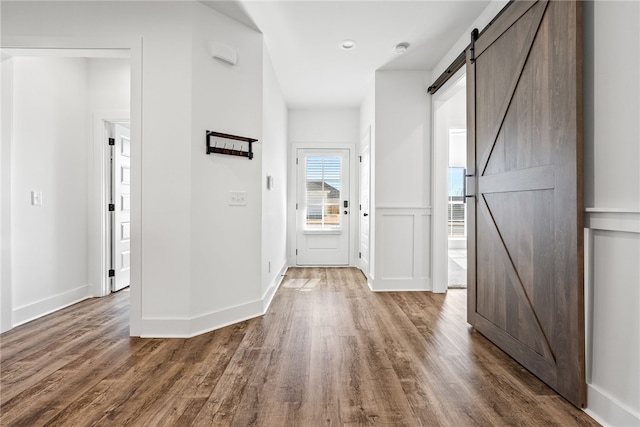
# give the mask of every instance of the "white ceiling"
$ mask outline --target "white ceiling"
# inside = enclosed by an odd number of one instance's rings
[[[287,104],[291,108],[358,107],[371,86],[375,70],[431,70],[488,4],[490,0],[450,1],[423,0],[419,1],[359,1],[355,0],[335,1],[290,0],[286,1],[223,1],[215,0],[202,3],[262,32]],[[345,39],[352,39],[358,43],[357,47],[348,51],[341,49],[338,44]],[[407,42],[411,45],[405,55],[396,55],[394,47],[401,42]]]

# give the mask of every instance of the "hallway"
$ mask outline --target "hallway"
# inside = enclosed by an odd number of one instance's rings
[[[465,321],[466,291],[454,289],[446,293],[370,293],[359,270],[352,268],[290,268],[267,315],[189,339],[144,339],[128,337],[128,290],[100,299],[91,299],[1,334],[1,424],[6,426],[73,425],[187,425],[284,426],[357,425],[416,426],[519,425],[595,426],[595,422],[564,400],[469,327]]]

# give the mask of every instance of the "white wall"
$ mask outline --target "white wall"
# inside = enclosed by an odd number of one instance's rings
[[[0,62],[0,109],[0,238],[0,333],[9,330],[12,326],[12,297],[11,274],[11,229],[10,225],[11,201],[11,139],[13,104],[13,60],[2,57]]]
[[[264,312],[261,297],[262,180],[261,149],[258,143],[254,160],[205,154],[205,128],[261,139],[262,128],[262,35],[196,2],[115,2],[107,3],[83,2],[2,2],[2,40],[21,47],[45,46],[128,47],[132,48],[132,190],[132,271],[131,316],[132,334],[147,336],[188,336]],[[213,61],[206,46],[212,37],[238,49],[238,64],[232,68]],[[233,210],[227,205],[227,193],[232,190],[247,190],[249,205]],[[237,268],[233,282],[227,281],[232,268]]]
[[[360,137],[359,130],[359,110],[355,108],[346,108],[342,109],[289,109],[288,138],[290,143],[357,143]]]
[[[88,194],[86,158],[88,149],[86,117],[88,94],[86,60],[81,58],[70,59],[58,58],[14,58],[13,107],[13,139],[11,153],[11,202],[12,294],[13,324],[19,324],[50,311],[88,296]],[[31,206],[30,191],[42,191],[43,206]]]
[[[423,71],[377,71],[375,77],[375,158],[371,171],[375,178],[375,185],[372,189],[375,195],[375,264],[374,279],[371,284],[373,290],[431,290],[430,270],[431,222],[430,200],[431,184],[430,170],[431,158],[431,103],[426,91],[431,79],[431,73]]]
[[[130,108],[130,78],[131,68],[129,59],[111,58],[86,58],[87,66],[88,79],[87,83],[89,88],[87,107],[90,114],[101,111],[117,111],[128,112]]]
[[[288,110],[280,90],[279,84],[268,53],[265,47],[263,55],[264,59],[263,87],[264,91],[263,104],[263,129],[262,152],[263,160],[261,181],[263,198],[262,215],[262,294],[265,301],[270,300],[275,292],[287,265],[287,165],[288,151],[287,136]],[[273,187],[269,190],[266,185],[267,175],[273,178]]]
[[[346,143],[353,148],[350,155],[357,156],[355,149],[359,141],[360,113],[358,108],[337,108],[335,109],[290,109],[288,117],[288,138],[290,150],[288,198],[289,202],[288,237],[289,235],[288,255],[289,265],[295,265],[296,261],[296,217],[295,213],[296,193],[296,178],[295,151],[296,147],[344,147]],[[358,215],[350,215],[350,246],[349,257],[350,265],[356,265],[358,222]],[[350,182],[350,190],[352,205],[357,198],[357,167],[351,158]]]
[[[640,42],[640,2],[585,2],[584,66],[585,126],[585,203],[587,210],[585,217],[586,236],[585,279],[586,293],[588,413],[604,425],[621,426],[640,425],[640,262],[640,156]]]
[[[191,331],[198,332],[210,329],[210,321],[204,321],[208,316],[214,323],[228,323],[239,318],[251,317],[262,313],[261,265],[262,207],[262,162],[263,54],[262,35],[218,13],[203,7],[194,9],[192,51],[192,114],[190,211],[191,217],[191,316],[204,326]],[[205,155],[205,130],[215,131],[258,139],[253,159],[217,154]],[[232,47],[238,51],[238,63],[234,66],[212,57],[209,48],[209,41],[219,41]],[[247,192],[247,206],[229,206],[228,195],[231,190]]]

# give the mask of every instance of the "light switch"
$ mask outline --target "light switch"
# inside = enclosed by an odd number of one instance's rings
[[[229,191],[229,205],[232,206],[246,206],[247,204],[247,195],[246,191]]]
[[[34,206],[42,206],[42,192],[40,191],[31,191],[31,205]]]

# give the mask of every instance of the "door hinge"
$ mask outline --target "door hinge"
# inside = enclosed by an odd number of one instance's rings
[[[298,203],[296,203],[296,206],[295,208],[297,211],[298,207]]]
[[[115,138],[108,138],[108,145],[113,146],[115,145]]]
[[[108,206],[108,210],[111,211],[115,211],[115,204],[109,204]]]
[[[362,160],[362,156],[358,156],[359,157],[359,161],[361,164]]]
[[[296,165],[298,165],[298,161],[299,161],[297,157],[296,159]]]
[[[362,256],[361,251],[360,253],[359,251],[359,256],[358,256],[361,260]]]
[[[296,248],[296,255],[298,255],[298,250]]]
[[[359,206],[359,210],[362,210],[362,206],[361,203]]]
[[[108,271],[108,277],[115,277],[115,270],[111,269],[109,270]]]

